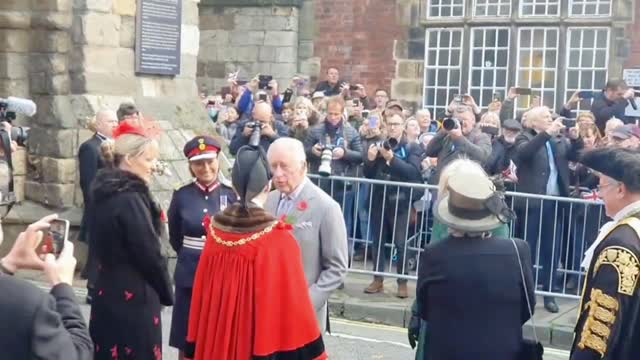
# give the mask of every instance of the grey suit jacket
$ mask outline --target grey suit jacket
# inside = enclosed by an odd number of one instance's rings
[[[310,181],[306,179],[292,209],[288,215],[294,220],[294,235],[300,246],[302,253],[303,264],[311,299],[315,309],[322,333],[326,331],[327,302],[331,293],[340,286],[346,276],[348,265],[348,250],[346,228],[341,208],[337,202]],[[276,214],[281,195],[277,190],[270,193],[265,204],[265,209],[280,218],[281,214]],[[303,201],[309,206],[304,210],[300,210],[298,204]]]

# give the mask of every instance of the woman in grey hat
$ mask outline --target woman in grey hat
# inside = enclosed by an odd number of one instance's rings
[[[449,228],[449,237],[444,241],[427,246],[421,258],[418,276],[417,299],[421,312],[421,317],[428,322],[428,345],[422,359],[519,359],[522,343],[522,325],[529,319],[535,304],[532,269],[529,247],[524,241],[518,240],[513,241],[492,235],[494,231],[513,219],[513,214],[492,182],[486,175],[463,167],[458,169],[450,178],[447,187],[447,194],[441,198],[434,211],[437,219]],[[526,303],[528,296],[531,306]]]

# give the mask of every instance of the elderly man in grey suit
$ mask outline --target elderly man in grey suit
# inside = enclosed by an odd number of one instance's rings
[[[293,138],[279,138],[269,147],[267,156],[273,176],[272,180],[277,190],[271,192],[265,205],[266,210],[293,226],[294,235],[301,247],[304,269],[310,294],[322,332],[326,332],[328,311],[327,302],[331,293],[341,285],[346,275],[348,266],[348,252],[346,228],[341,209],[337,202],[306,178],[307,165],[303,143]]]

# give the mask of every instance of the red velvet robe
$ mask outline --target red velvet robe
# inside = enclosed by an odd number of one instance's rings
[[[208,238],[199,262],[194,284],[187,340],[186,354],[196,360],[300,359],[305,360],[327,359],[323,342],[308,291],[303,269],[301,252],[288,224],[278,223],[271,231],[243,245],[231,246],[220,244],[212,237],[212,232],[225,241],[234,242],[252,235],[225,232],[208,224]]]

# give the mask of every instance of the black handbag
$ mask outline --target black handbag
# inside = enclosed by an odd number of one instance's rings
[[[522,280],[523,288],[533,328],[534,340],[525,339],[523,337],[519,353],[517,360],[543,360],[544,349],[537,336],[531,308],[531,304],[527,290],[525,277],[521,260],[517,245],[513,239],[510,239],[515,249],[520,269],[520,272]]]

